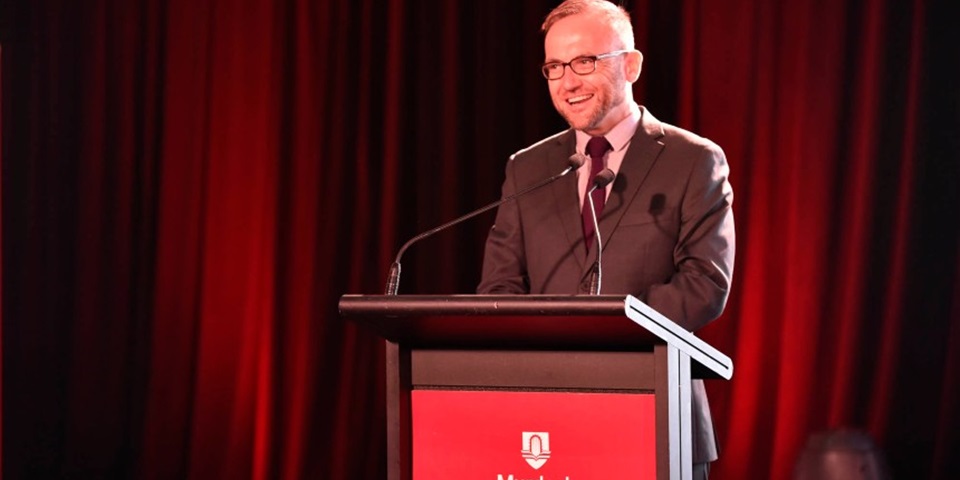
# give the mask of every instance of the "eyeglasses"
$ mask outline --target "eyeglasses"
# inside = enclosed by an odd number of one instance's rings
[[[608,53],[592,56],[582,56],[575,58],[569,62],[551,62],[543,64],[541,68],[543,76],[549,80],[556,80],[562,78],[565,73],[565,67],[569,66],[572,71],[579,75],[586,75],[592,73],[596,70],[596,61],[617,56],[630,52],[632,50],[617,50]]]

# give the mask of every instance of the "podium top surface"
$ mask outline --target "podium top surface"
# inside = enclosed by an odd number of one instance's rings
[[[441,315],[463,316],[484,315],[536,315],[571,316],[623,315],[625,295],[601,295],[591,296],[567,295],[563,296],[553,295],[343,295],[339,304],[341,314],[345,316],[360,316],[383,315],[398,316]]]
[[[447,348],[510,348],[600,350],[648,350],[660,340],[624,315],[625,295],[582,296],[502,295],[451,295],[447,296],[425,295],[344,295],[338,305],[341,316],[372,330],[388,340],[412,347]]]

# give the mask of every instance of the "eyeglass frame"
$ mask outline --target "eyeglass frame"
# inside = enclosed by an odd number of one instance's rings
[[[581,76],[588,75],[596,71],[597,61],[618,56],[631,52],[633,50],[616,50],[607,53],[596,55],[587,55],[579,56],[567,62],[548,62],[541,65],[541,72],[547,80],[560,80],[565,74],[567,66],[572,72]],[[587,72],[579,72],[574,68],[573,63],[584,60],[591,60],[592,69]],[[560,75],[554,79],[549,77],[547,67],[559,66]]]

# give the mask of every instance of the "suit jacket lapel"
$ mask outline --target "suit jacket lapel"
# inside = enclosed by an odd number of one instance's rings
[[[580,211],[576,172],[572,172],[552,184],[556,213],[560,219],[567,243],[565,244],[574,246],[573,255],[581,267],[585,264],[586,250],[583,246],[584,241]],[[558,137],[556,147],[550,153],[551,157],[549,163],[554,172],[562,170],[568,163],[569,157],[575,153],[576,136],[573,130],[569,130],[567,134]]]
[[[598,222],[604,250],[616,232],[616,228],[630,204],[633,200],[665,145],[658,141],[663,135],[662,124],[648,111],[641,106],[642,115],[636,131],[630,143]],[[596,249],[592,248],[586,257],[583,266],[583,275],[587,275],[597,256]]]

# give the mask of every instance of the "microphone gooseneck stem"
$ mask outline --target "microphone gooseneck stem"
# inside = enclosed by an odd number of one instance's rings
[[[594,232],[594,236],[596,240],[597,259],[591,268],[589,283],[589,295],[599,295],[601,288],[601,279],[602,275],[601,268],[602,242],[598,224],[597,216],[594,203],[592,197],[592,192],[598,188],[596,184],[586,195],[591,213],[591,218],[593,222]]]
[[[593,191],[600,189],[604,189],[615,179],[615,175],[609,168],[605,168],[595,176],[593,186],[587,193],[586,197],[589,203],[594,230],[594,236],[596,240],[597,258],[591,269],[588,287],[590,295],[599,295],[601,290],[602,268],[602,241],[598,223],[598,220],[592,196]]]
[[[385,289],[385,295],[397,295],[401,271],[400,260],[407,249],[413,244],[423,239],[431,236],[443,230],[476,216],[553,182],[581,166],[584,160],[581,155],[575,154],[568,159],[568,166],[559,173],[501,199],[420,234],[407,241],[399,250],[391,267]]]

